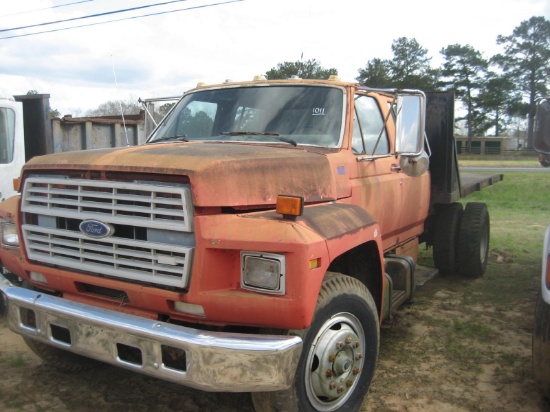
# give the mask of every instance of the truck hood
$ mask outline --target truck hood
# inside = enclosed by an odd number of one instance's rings
[[[101,149],[61,153],[32,158],[23,169],[31,174],[33,170],[83,170],[110,171],[188,176],[190,180],[195,206],[239,206],[274,205],[277,195],[282,194],[304,196],[305,200],[311,202],[336,199],[336,184],[327,155],[320,153],[314,153],[291,147],[266,146],[229,143],[169,143],[112,149]]]

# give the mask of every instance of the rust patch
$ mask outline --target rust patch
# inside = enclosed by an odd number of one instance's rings
[[[0,203],[0,217],[11,221],[15,221],[16,219],[19,201],[20,199],[20,195],[16,195],[11,197]]]
[[[77,170],[118,171],[172,175],[189,176],[191,183],[195,206],[274,205],[278,194],[288,194],[302,196],[309,202],[336,199],[335,179],[326,155],[289,147],[219,143],[180,143],[178,144],[162,144],[116,149],[103,149],[63,153],[33,158],[25,167],[26,172],[34,170]]]
[[[328,240],[343,236],[343,235],[352,233],[360,229],[376,223],[376,220],[366,211],[360,207],[355,205],[334,203],[332,204],[316,206],[304,209],[304,214],[301,219],[313,230],[324,238]]]
[[[359,206],[339,203],[328,204],[305,207],[303,215],[297,218],[296,222],[304,225],[308,227],[323,238],[329,240],[353,233],[363,228],[377,223],[375,219],[366,211]],[[252,217],[282,220],[281,216],[274,211],[255,213]]]

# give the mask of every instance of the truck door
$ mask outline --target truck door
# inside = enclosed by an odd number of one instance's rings
[[[16,194],[13,188],[13,179],[18,178],[22,167],[25,161],[24,152],[23,126],[22,111],[21,103],[6,99],[0,99],[0,196],[0,202]]]
[[[393,148],[391,143],[394,137],[393,124],[393,118],[388,119],[390,127],[384,121],[389,109],[389,102],[381,103],[387,105],[382,113],[380,102],[373,97],[365,94],[356,94],[354,100],[354,120],[352,136],[352,151],[356,158],[357,172],[357,178],[353,182],[353,200],[358,203],[377,219],[381,229],[384,248],[386,249],[398,242],[400,227],[400,211],[402,204],[402,190],[404,175],[399,172],[399,160],[391,154]]]

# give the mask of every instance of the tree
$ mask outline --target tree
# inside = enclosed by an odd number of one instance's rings
[[[359,83],[378,88],[415,88],[423,90],[434,90],[438,81],[438,70],[431,69],[430,64],[431,58],[427,57],[427,50],[421,47],[417,41],[413,38],[400,37],[392,42],[393,59],[389,60],[384,60],[377,58],[370,60],[364,69],[359,69],[359,75],[356,79]]]
[[[486,123],[485,113],[480,108],[479,101],[476,97],[483,87],[484,77],[488,67],[488,61],[483,58],[480,52],[476,50],[470,45],[462,46],[464,45],[454,44],[442,49],[441,52],[445,59],[441,73],[445,80],[442,84],[446,86],[450,89],[454,89],[458,98],[460,98],[466,109],[466,115],[464,119],[466,120],[467,134],[468,139],[466,147],[467,154],[471,152],[471,143],[473,135],[482,131],[484,122]]]
[[[517,86],[529,102],[527,144],[528,149],[533,147],[533,136],[534,120],[537,99],[547,94],[549,89],[550,67],[550,22],[543,17],[534,17],[522,22],[513,30],[513,34],[509,36],[498,35],[496,43],[504,46],[504,53],[494,56],[493,61],[501,67],[504,72]]]
[[[320,62],[314,59],[311,59],[305,62],[301,61],[279,63],[277,66],[266,72],[266,77],[271,80],[276,79],[287,79],[296,76],[303,79],[325,79],[332,75],[337,75],[338,73],[337,69],[333,68],[328,69],[321,67]]]
[[[86,114],[88,116],[114,116],[123,114],[127,115],[140,113],[141,107],[137,101],[131,100],[112,100],[101,104],[95,109],[87,111]]]
[[[486,123],[480,128],[487,130],[494,127],[495,132],[495,136],[499,136],[506,128],[510,121],[509,116],[513,116],[517,111],[517,105],[521,100],[521,96],[515,93],[515,86],[508,77],[493,72],[489,72],[479,94],[476,99],[480,108],[481,106],[486,114]]]
[[[49,114],[51,118],[58,117],[60,116],[60,112],[56,109],[50,109],[50,113]],[[34,90],[28,90],[26,94],[27,95],[38,95],[39,93],[38,91],[33,89]]]
[[[438,70],[431,69],[430,64],[431,58],[427,56],[428,51],[419,44],[416,39],[412,38],[400,37],[392,42],[393,58],[390,63],[393,81],[396,87],[401,88],[417,88],[423,90],[434,90],[436,87]]]
[[[163,103],[159,108],[159,112],[163,119],[166,115],[172,108],[177,103]]]
[[[388,88],[392,87],[392,81],[390,64],[391,64],[389,60],[383,60],[378,58],[374,58],[368,62],[365,68],[358,70],[359,76],[355,79],[360,83],[375,88]]]

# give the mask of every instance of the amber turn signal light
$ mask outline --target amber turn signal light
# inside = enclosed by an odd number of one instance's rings
[[[280,195],[277,198],[276,208],[276,212],[283,215],[283,218],[295,220],[297,216],[301,216],[303,213],[303,209],[304,201],[303,197],[298,196]]]
[[[16,192],[19,192],[20,184],[20,178],[14,178],[13,181],[13,187]]]

